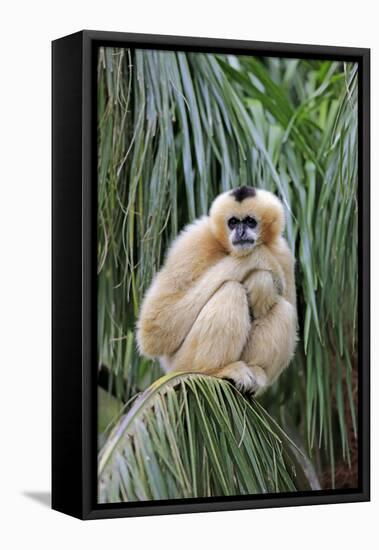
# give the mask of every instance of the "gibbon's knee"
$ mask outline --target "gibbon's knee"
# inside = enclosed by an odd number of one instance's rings
[[[261,367],[266,372],[268,385],[274,381],[283,369],[287,367],[291,360],[296,346],[297,336],[297,317],[295,307],[282,297],[278,301],[271,309],[266,316],[253,322],[247,344],[244,349],[241,357],[248,365]]]
[[[223,284],[202,309],[181,347],[172,359],[172,365],[175,370],[195,370],[205,372],[238,361],[249,336],[251,326],[251,322],[246,292],[242,285],[234,281],[228,281]]]

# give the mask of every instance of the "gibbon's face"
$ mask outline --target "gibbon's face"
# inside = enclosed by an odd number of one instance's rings
[[[236,251],[244,252],[248,253],[255,245],[258,238],[258,223],[255,217],[251,216],[251,212],[243,218],[232,215],[227,221],[227,225],[229,232],[229,241],[230,247]]]
[[[222,194],[217,197],[213,203],[210,212],[210,218],[212,230],[218,240],[228,252],[238,256],[248,255],[259,244],[268,244],[280,236],[284,228],[284,212],[282,204],[276,196],[267,191],[244,186]]]

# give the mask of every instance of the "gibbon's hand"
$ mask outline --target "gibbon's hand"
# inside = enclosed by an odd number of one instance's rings
[[[249,304],[251,308],[254,320],[266,316],[268,312],[277,302],[282,290],[282,285],[277,282],[271,272],[266,270],[260,270],[252,272],[243,282],[247,292]]]

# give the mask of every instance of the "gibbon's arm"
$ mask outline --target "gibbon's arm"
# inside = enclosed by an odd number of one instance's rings
[[[246,290],[250,307],[254,318],[259,318],[264,317],[277,301],[284,293],[286,285],[285,274],[280,263],[268,247],[264,245],[260,245],[252,254],[252,265],[255,270],[243,280],[243,284]]]
[[[186,288],[179,288],[175,281],[176,274],[166,265],[156,278],[147,293],[143,302],[137,328],[137,341],[141,352],[147,356],[154,357],[173,354],[179,348],[189,332],[202,309],[217,290],[227,281],[241,281],[248,274],[251,269],[248,262],[243,258],[237,259],[227,255],[206,271],[191,285]]]
[[[263,244],[257,247],[252,254],[251,266],[255,272],[263,272],[269,276],[278,293],[283,294],[286,284],[286,279],[284,270],[279,258],[271,248]]]

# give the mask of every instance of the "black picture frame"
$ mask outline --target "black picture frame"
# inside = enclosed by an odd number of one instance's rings
[[[88,519],[306,505],[366,501],[370,499],[370,121],[370,49],[169,36],[149,35],[85,30],[52,42],[52,181],[53,185],[52,206],[53,219],[52,316],[52,508],[82,519]],[[100,46],[122,46],[138,48],[179,49],[184,51],[231,52],[238,54],[267,55],[283,57],[330,59],[353,61],[359,64],[359,312],[359,485],[358,489],[310,491],[306,493],[261,495],[245,497],[212,498],[100,505],[96,503],[97,485],[97,403],[96,336],[96,205],[97,201],[96,184],[96,49]]]

